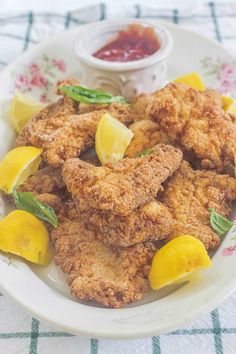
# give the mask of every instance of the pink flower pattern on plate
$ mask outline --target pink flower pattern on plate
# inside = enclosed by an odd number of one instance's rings
[[[27,75],[23,74],[18,74],[15,81],[15,88],[18,89],[28,90],[30,87],[30,83],[28,78]]]
[[[53,59],[52,62],[54,66],[58,68],[58,70],[62,71],[60,72],[65,72],[66,70],[66,66],[64,61],[62,60]]]
[[[32,86],[41,87],[46,87],[46,86],[48,82],[48,81],[44,76],[39,73],[34,75],[33,75],[31,79],[30,83]]]
[[[223,249],[221,254],[225,257],[230,256],[236,252],[236,245],[228,247],[227,247]]]
[[[60,78],[60,74],[66,72],[66,64],[64,60],[56,58],[52,58],[45,54],[41,58],[37,63],[33,62],[29,64],[24,66],[22,72],[16,73],[12,73],[14,80],[14,90],[18,90],[22,92],[28,92],[35,91],[39,97],[40,101],[44,103],[48,102],[50,99],[50,95],[54,88],[56,81]]]
[[[223,94],[227,94],[229,93],[233,95],[236,95],[236,64],[235,62],[229,63],[223,62],[219,59],[214,59],[209,57],[205,57],[201,62],[203,68],[205,72],[205,75],[208,76],[212,77],[216,79],[217,86],[216,88]]]

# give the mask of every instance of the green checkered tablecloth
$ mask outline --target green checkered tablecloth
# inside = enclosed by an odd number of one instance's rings
[[[191,354],[236,354],[236,293],[229,297],[221,306],[187,327],[162,336],[135,340],[100,340],[81,337],[58,331],[57,329],[50,327],[25,313],[22,308],[6,296],[0,295],[0,354],[14,354],[18,353],[43,354],[83,354],[87,353],[96,354],[113,354],[117,353],[132,354],[138,353],[149,354]],[[45,13],[45,12],[11,13],[3,14],[0,7],[0,70],[23,52],[43,39],[71,27],[88,22],[120,17],[147,18],[153,18],[172,22],[201,33],[222,43],[236,54],[236,3],[213,2],[191,6],[190,0],[188,5],[172,8],[154,8],[147,5],[135,5],[127,6],[119,4],[113,5],[101,4],[71,12],[58,11]]]

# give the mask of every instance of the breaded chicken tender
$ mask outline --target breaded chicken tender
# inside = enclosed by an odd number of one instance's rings
[[[54,169],[50,167],[43,167],[37,171],[31,176],[21,185],[18,186],[17,189],[18,192],[32,192],[37,198],[41,202],[53,208],[57,213],[62,207],[62,200],[65,199],[65,184],[62,178],[61,169]]]
[[[150,97],[150,102],[146,103],[145,110],[146,118],[151,119],[159,125],[159,129],[163,131],[168,137],[172,144],[181,148],[186,158],[192,163],[204,169],[212,169],[234,175],[234,167],[235,165],[234,158],[236,151],[236,127],[231,116],[223,110],[219,94],[212,90],[201,92],[183,84],[177,83],[171,83]],[[145,101],[149,101],[149,95],[143,95],[136,99],[135,105],[139,105],[138,100]]]
[[[231,202],[236,199],[236,180],[227,175],[220,175],[211,171],[205,171],[193,170],[185,160],[182,162],[178,171],[170,179],[166,184],[164,188],[163,202],[169,209],[174,219],[174,226],[173,230],[170,234],[170,238],[184,234],[188,234],[194,236],[204,243],[206,249],[213,249],[219,245],[220,239],[211,227],[210,220],[210,215],[209,208],[214,208],[214,210],[227,218],[231,211]]]
[[[76,116],[72,116],[68,122],[64,124],[62,128],[57,130],[49,143],[46,147],[43,154],[44,158],[47,162],[49,164],[53,166],[58,166],[64,163],[65,159],[76,157],[86,150],[94,144],[94,137],[96,132],[96,128],[99,121],[105,112],[103,111],[96,111],[94,112]]]
[[[182,159],[182,154],[180,150],[168,145],[161,144],[154,147],[153,151],[150,155],[136,158],[126,158],[116,163],[106,165],[102,167],[95,167],[78,159],[70,159],[65,162],[62,172],[64,180],[68,189],[75,201],[80,200],[95,209],[110,211],[115,214],[127,215],[135,209],[144,205],[153,200],[157,193],[161,188],[161,184],[171,175],[177,170]]]
[[[134,135],[130,143],[125,152],[125,155],[129,157],[136,157],[145,150],[154,146],[159,143],[164,143],[168,144],[169,140],[167,136],[164,132],[159,130],[159,125],[154,122],[150,120],[141,120],[134,123],[129,126]]]
[[[61,169],[59,168],[43,167],[37,171],[31,176],[21,185],[17,188],[19,190],[17,191],[25,192],[29,191],[37,195],[37,194],[48,193],[54,193],[65,187],[65,184],[62,177]]]
[[[79,113],[79,103],[65,96],[48,105],[37,114],[36,116],[29,120],[21,132],[17,137],[15,145],[18,146],[32,145],[38,147],[43,147],[44,145],[49,139],[50,134],[63,125],[66,120],[72,115]],[[79,85],[79,80],[72,78],[61,81],[58,81],[56,91],[57,94],[62,95],[62,92],[57,89],[62,85]]]
[[[150,110],[154,101],[155,101],[155,96],[158,91],[153,93],[147,94],[143,94],[145,93],[140,94],[135,97],[134,98],[131,103],[131,111],[133,118],[134,121],[145,120],[152,120],[151,116],[150,115]]]
[[[55,262],[67,275],[67,280],[73,295],[80,299],[85,300],[95,301],[105,306],[116,308],[120,308],[131,302],[139,300],[142,298],[149,287],[147,278],[147,274],[155,249],[152,243],[140,244],[126,248],[109,247],[102,242],[97,240],[93,232],[87,230],[81,222],[75,221],[67,221],[52,232],[51,237],[55,247]]]
[[[159,97],[160,93],[161,92],[170,85],[173,85],[182,86],[186,88],[191,89],[191,87],[178,83],[172,83],[164,87],[164,89],[156,91],[156,92],[148,94],[143,93],[136,96],[131,103],[130,108],[134,121],[145,120],[151,120],[153,119],[152,114],[152,110],[153,106],[155,103],[156,97]],[[208,97],[208,99],[212,101],[215,105],[222,107],[222,100],[221,95],[217,90],[211,89],[206,89],[204,92],[204,96]],[[200,91],[195,90],[198,92]]]
[[[59,223],[63,223],[66,221],[71,220],[69,221],[81,220],[80,216],[77,210],[75,202],[71,199],[69,197],[66,201],[65,199],[61,205],[60,210],[58,210],[57,215]]]
[[[77,205],[78,211],[82,220],[87,220],[86,226],[95,232],[97,238],[104,242],[106,244],[117,246],[127,247],[141,242],[161,240],[167,237],[173,229],[173,220],[171,215],[167,208],[162,203],[155,201],[153,201],[140,208],[136,209],[126,216],[113,215],[112,213],[89,208],[86,206],[83,210],[83,205]]]
[[[221,107],[223,107],[223,103],[221,93],[218,91],[214,89],[206,89],[204,92],[205,96],[208,96],[210,100],[212,100],[213,103]]]
[[[43,109],[34,117],[27,122],[22,131],[17,137],[15,145],[18,146],[32,145],[36,147],[43,147],[47,143],[49,139],[51,134],[59,128],[64,125],[64,124],[70,116],[75,114],[79,111],[79,107],[78,103],[69,98],[65,97],[55,102],[50,104]]]
[[[47,162],[49,164],[53,166],[59,166],[68,158],[78,157],[79,155],[90,147],[94,145],[95,135],[99,121],[105,113],[110,113],[114,117],[121,121],[121,122],[129,124],[131,121],[129,117],[129,109],[127,105],[115,104],[111,104],[108,110],[101,110],[75,116],[73,116],[59,129],[55,133],[51,138],[49,144],[45,147],[44,158]]]
[[[62,206],[62,199],[57,195],[49,193],[43,193],[38,195],[37,196],[37,201],[38,199],[41,203],[45,204],[50,207],[54,209],[55,212],[59,212],[61,210]]]

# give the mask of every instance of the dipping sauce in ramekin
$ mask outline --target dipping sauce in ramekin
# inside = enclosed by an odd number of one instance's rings
[[[100,49],[96,51],[93,55],[95,57],[102,60],[116,62],[126,62],[138,60],[142,59],[149,56],[153,54],[159,50],[161,45],[156,33],[153,27],[145,27],[140,24],[135,23],[130,25],[125,29],[121,31],[112,39],[105,45]]]
[[[118,20],[110,20],[87,24],[78,28],[78,34],[75,41],[75,50],[82,69],[82,84],[88,87],[107,91],[115,95],[122,95],[129,101],[132,97],[142,92],[153,92],[166,84],[166,79],[167,59],[173,47],[173,41],[169,32],[164,26],[160,25],[153,21],[137,19],[122,19]],[[127,39],[127,34],[124,41],[123,33],[131,30],[132,35]]]

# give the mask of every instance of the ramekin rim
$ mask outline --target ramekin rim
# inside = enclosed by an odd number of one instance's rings
[[[74,48],[76,55],[81,62],[90,66],[108,71],[130,71],[139,69],[143,69],[150,66],[162,61],[168,57],[173,47],[173,39],[169,31],[163,26],[151,20],[140,19],[124,18],[126,19],[112,20],[106,20],[94,23],[88,24],[83,28],[79,32],[75,39]],[[152,26],[157,30],[157,35],[159,30],[164,34],[165,42],[161,49],[149,56],[145,58],[138,60],[127,62],[111,62],[99,59],[90,54],[83,46],[81,41],[86,40],[86,36],[89,29],[93,28],[103,28],[106,26],[128,25],[132,23],[138,23]],[[78,54],[78,50],[80,51]]]

